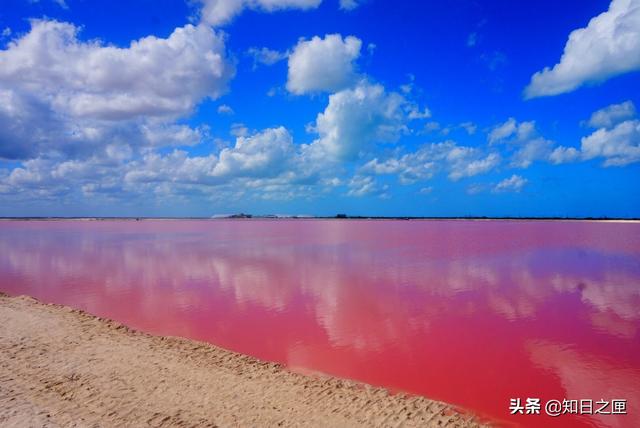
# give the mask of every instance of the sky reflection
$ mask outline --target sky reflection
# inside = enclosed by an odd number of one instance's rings
[[[0,290],[77,307],[153,333],[185,336],[288,365],[296,370],[325,372],[455,403],[498,420],[509,420],[532,426],[555,423],[559,426],[636,426],[640,424],[640,333],[640,224],[588,222],[352,221],[111,221],[16,222],[0,221]],[[508,404],[511,397],[628,399],[629,415],[582,419],[569,417],[523,416],[509,417]]]

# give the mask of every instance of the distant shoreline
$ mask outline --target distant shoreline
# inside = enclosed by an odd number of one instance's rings
[[[189,220],[208,221],[231,220],[272,220],[276,221],[281,220],[400,220],[407,221],[411,220],[416,221],[449,221],[453,220],[460,221],[587,221],[591,222],[595,221],[602,222],[640,222],[640,217],[627,218],[623,217],[507,217],[485,217],[481,216],[455,217],[423,217],[401,216],[348,216],[344,217],[330,216],[269,216],[253,215],[251,216],[201,217],[71,217],[58,217],[54,216],[48,217],[0,217],[0,221],[58,221],[73,220],[96,221],[133,221],[156,220]]]

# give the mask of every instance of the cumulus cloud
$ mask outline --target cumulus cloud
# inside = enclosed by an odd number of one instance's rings
[[[210,174],[217,164],[218,160],[216,155],[198,156],[190,157],[186,151],[180,150],[175,150],[166,155],[162,155],[154,152],[144,155],[142,159],[130,163],[125,166],[123,173],[124,190],[129,189],[140,189],[139,184],[154,184],[171,183],[175,185],[193,184],[201,186],[215,184],[219,182]]]
[[[277,63],[285,59],[289,56],[289,51],[282,52],[264,47],[260,48],[252,47],[247,50],[247,54],[253,57],[254,63],[253,67],[256,68],[258,64],[261,64],[269,66]]]
[[[516,137],[517,140],[521,141],[525,140],[531,136],[535,129],[535,122],[531,121],[518,123],[514,118],[509,118],[507,121],[494,127],[490,132],[488,136],[488,140],[490,144],[500,143],[507,141],[512,137]]]
[[[20,94],[13,90],[0,87],[0,158],[11,159],[23,159],[32,156],[37,150],[37,145],[43,141],[56,142],[50,137],[64,133],[64,129],[60,124],[56,114],[52,111],[51,107],[34,96]]]
[[[640,119],[629,119],[635,115],[635,108],[632,102],[628,101],[623,103],[611,105],[594,113],[589,121],[590,126],[599,126],[599,128],[589,135],[582,138],[580,149],[569,147],[559,146],[551,153],[550,160],[557,164],[582,160],[589,160],[597,158],[604,159],[603,166],[607,167],[614,166],[623,166],[640,161]]]
[[[513,151],[512,157],[510,162],[511,166],[522,168],[527,168],[535,161],[544,161],[549,160],[554,148],[554,143],[540,136],[537,131],[535,121],[527,121],[518,123],[514,118],[509,118],[507,121],[494,127],[489,133],[488,138],[489,145],[498,144],[506,144],[509,150]]]
[[[28,94],[19,94],[12,90],[0,90],[0,158],[11,159],[27,159],[45,155],[52,156],[88,157],[108,144],[125,142],[139,147],[182,146],[191,146],[202,142],[208,134],[207,127],[192,128],[186,125],[179,125],[169,121],[154,119],[137,119],[126,121],[97,120],[88,118],[75,118],[70,115],[56,112],[46,102]]]
[[[517,130],[516,122],[514,118],[510,118],[502,124],[495,126],[490,132],[488,136],[488,140],[490,144],[496,143],[512,136]]]
[[[294,48],[288,59],[288,78],[286,86],[289,91],[295,94],[301,94],[326,91],[331,92],[341,90],[355,83],[357,76],[355,62],[360,55],[361,40],[353,36],[348,36],[344,38],[339,34],[330,34],[322,38],[315,36],[309,40],[301,39]]]
[[[64,9],[68,9],[68,5],[66,2],[66,0],[51,0],[52,2],[56,4],[60,7]],[[41,1],[39,0],[29,0],[30,3],[38,3]]]
[[[617,125],[611,129],[600,128],[590,135],[581,139],[581,149],[583,158],[587,160],[602,156],[605,159],[604,166],[622,166],[640,161],[640,120],[628,120]]]
[[[587,123],[589,127],[598,128],[608,128],[620,122],[635,116],[636,110],[632,101],[629,100],[621,103],[610,105],[593,113]]]
[[[25,161],[22,166],[4,174],[0,173],[0,193],[16,196],[26,194],[32,197],[64,197],[80,193],[87,195],[111,194],[123,199],[134,195],[185,195],[204,194],[223,191],[237,196],[241,192],[251,191],[260,198],[284,198],[312,194],[337,185],[331,168],[312,162],[307,158],[302,146],[294,144],[290,134],[283,126],[237,137],[233,146],[224,148],[218,152],[195,156],[184,150],[176,149],[167,153],[152,151],[137,152],[127,145],[110,144],[91,156],[79,159],[44,157]]]
[[[558,164],[576,161],[580,159],[581,155],[580,151],[573,147],[569,147],[559,146],[554,149],[549,156],[549,160],[554,164]]]
[[[421,119],[426,119],[431,117],[431,112],[428,108],[424,108],[421,112],[419,109],[415,108],[409,112],[408,117],[408,118],[412,120]]]
[[[499,192],[520,192],[527,182],[527,180],[520,176],[515,174],[508,178],[501,181],[494,187],[494,191]]]
[[[391,158],[381,161],[376,158],[371,160],[361,167],[360,172],[378,175],[383,175],[390,174],[397,175],[402,184],[411,184],[417,181],[427,180],[433,176],[436,171],[437,166],[435,160],[429,157],[425,151],[418,151],[414,153],[406,154],[399,158]]]
[[[211,172],[211,176],[220,177],[235,175],[254,176],[263,177],[277,175],[283,170],[291,159],[294,152],[293,139],[287,130],[283,127],[265,130],[250,137],[238,136],[234,148],[224,148],[219,155],[219,161]]]
[[[200,13],[202,22],[215,26],[223,25],[228,23],[245,9],[249,9],[264,12],[272,12],[280,10],[295,9],[305,10],[317,8],[323,0],[199,0],[203,7]]]
[[[474,135],[477,130],[477,125],[476,125],[472,122],[464,122],[459,125],[460,128],[464,129],[467,133],[469,135]]]
[[[110,145],[101,149],[92,156],[83,160],[56,158],[38,158],[27,160],[19,167],[15,168],[5,176],[0,178],[0,193],[13,199],[48,199],[55,198],[59,199],[78,191],[90,190],[94,193],[100,192],[107,193],[122,190],[122,175],[123,167],[132,154],[131,148],[124,144],[122,145]]]
[[[228,82],[234,76],[234,67],[226,57],[224,38],[208,27],[188,25],[177,29],[166,39],[150,36],[134,41],[126,48],[110,46],[95,40],[86,42],[79,39],[79,28],[72,24],[48,20],[32,20],[29,32],[10,42],[0,54],[0,157],[15,159],[33,157],[48,151],[79,152],[93,150],[96,145],[106,144],[112,139],[158,145],[158,132],[173,133],[178,144],[192,144],[199,141],[193,130],[169,125],[177,118],[189,114],[199,102],[207,98],[217,98],[226,91]],[[191,142],[183,143],[187,137]]]
[[[640,69],[640,0],[612,0],[608,10],[590,20],[587,26],[573,31],[570,35],[559,63],[552,68],[546,67],[532,76],[530,84],[525,88],[525,98],[555,95],[572,91],[586,83],[599,82],[620,74]]]
[[[224,38],[208,27],[188,25],[177,29],[166,39],[150,36],[134,41],[126,48],[106,46],[97,41],[84,42],[78,39],[79,28],[72,24],[47,20],[32,20],[30,32],[9,44],[7,49],[0,51],[0,87],[36,97],[56,111],[74,116],[113,120],[142,116],[182,115],[190,112],[197,103],[206,97],[217,98],[227,90],[227,83],[234,74],[233,65],[226,59]]]
[[[378,196],[385,197],[386,195],[385,191],[388,189],[388,185],[379,186],[371,176],[367,176],[357,175],[350,180],[348,184],[348,189],[347,196],[361,197],[373,194],[377,194]]]
[[[413,108],[400,94],[393,92],[387,92],[382,85],[362,81],[353,88],[340,91],[329,96],[329,102],[325,110],[317,116],[314,128],[320,137],[312,143],[314,149],[320,150],[327,156],[341,160],[350,160],[355,158],[362,152],[376,143],[395,142],[407,129],[407,109]]]
[[[593,113],[588,122],[588,126],[599,127],[593,133],[581,139],[581,148],[556,146],[554,142],[539,135],[534,122],[517,122],[513,117],[491,129],[488,138],[489,144],[505,144],[508,151],[512,151],[510,166],[520,168],[526,168],[536,161],[545,161],[557,164],[600,158],[604,159],[603,166],[622,166],[640,161],[640,120],[628,120],[635,116],[635,108],[631,100],[618,104],[614,104]]]
[[[393,157],[383,160],[376,158],[372,159],[361,167],[360,172],[364,174],[393,174],[398,176],[400,183],[405,184],[410,184],[428,179],[441,170],[447,171],[450,180],[456,181],[466,177],[470,177],[489,172],[500,164],[501,159],[498,153],[484,153],[475,147],[461,146],[452,141],[423,145],[414,152],[408,153],[398,157]]]
[[[207,135],[208,131],[208,127],[192,128],[186,125],[170,124],[159,123],[161,124],[146,124],[139,126],[145,142],[152,146],[194,146],[200,144]]]
[[[366,0],[339,0],[339,5],[340,9],[345,10],[352,10],[356,8],[362,4]]]
[[[466,147],[456,147],[446,156],[451,165],[451,170],[449,174],[449,178],[455,181],[465,177],[469,177],[489,172],[499,164],[501,159],[499,154],[495,153],[491,153],[483,157],[478,158],[479,153],[477,149]]]
[[[510,165],[521,168],[528,168],[534,161],[545,161],[549,160],[552,153],[553,153],[554,143],[551,141],[541,137],[537,137],[526,141],[522,145],[513,155]]]
[[[219,106],[218,105],[217,112],[220,114],[230,115],[234,114],[234,111],[229,105],[223,104]]]

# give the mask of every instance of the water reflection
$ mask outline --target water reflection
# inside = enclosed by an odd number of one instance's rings
[[[626,367],[617,365],[606,357],[586,352],[578,352],[570,348],[556,343],[540,341],[530,343],[529,348],[533,362],[555,373],[560,380],[567,396],[591,399],[595,402],[602,399],[606,401],[622,398],[627,400],[627,415],[618,417],[602,414],[594,415],[589,422],[596,426],[623,427],[636,427],[640,425],[640,379],[636,370]],[[610,404],[605,410],[611,412]]]
[[[625,398],[639,402],[640,356],[640,225],[635,223],[507,222],[196,221],[79,222],[0,222],[0,290],[78,307],[156,333],[191,337],[301,369],[323,371],[457,403],[500,420],[508,419],[508,402],[510,397],[575,398]],[[639,419],[630,415],[589,419],[594,426],[624,426]],[[567,426],[585,421],[566,416],[543,422]],[[513,421],[535,426],[541,423],[529,415]]]

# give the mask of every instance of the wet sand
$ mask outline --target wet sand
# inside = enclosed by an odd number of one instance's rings
[[[383,389],[335,378],[303,375],[290,372],[276,364],[264,362],[203,343],[179,338],[155,336],[132,330],[116,322],[99,318],[67,307],[43,304],[29,297],[10,297],[0,293],[0,426],[341,426],[410,426],[475,427],[481,425],[472,416],[462,414],[447,404],[418,397],[399,394],[391,395]]]

